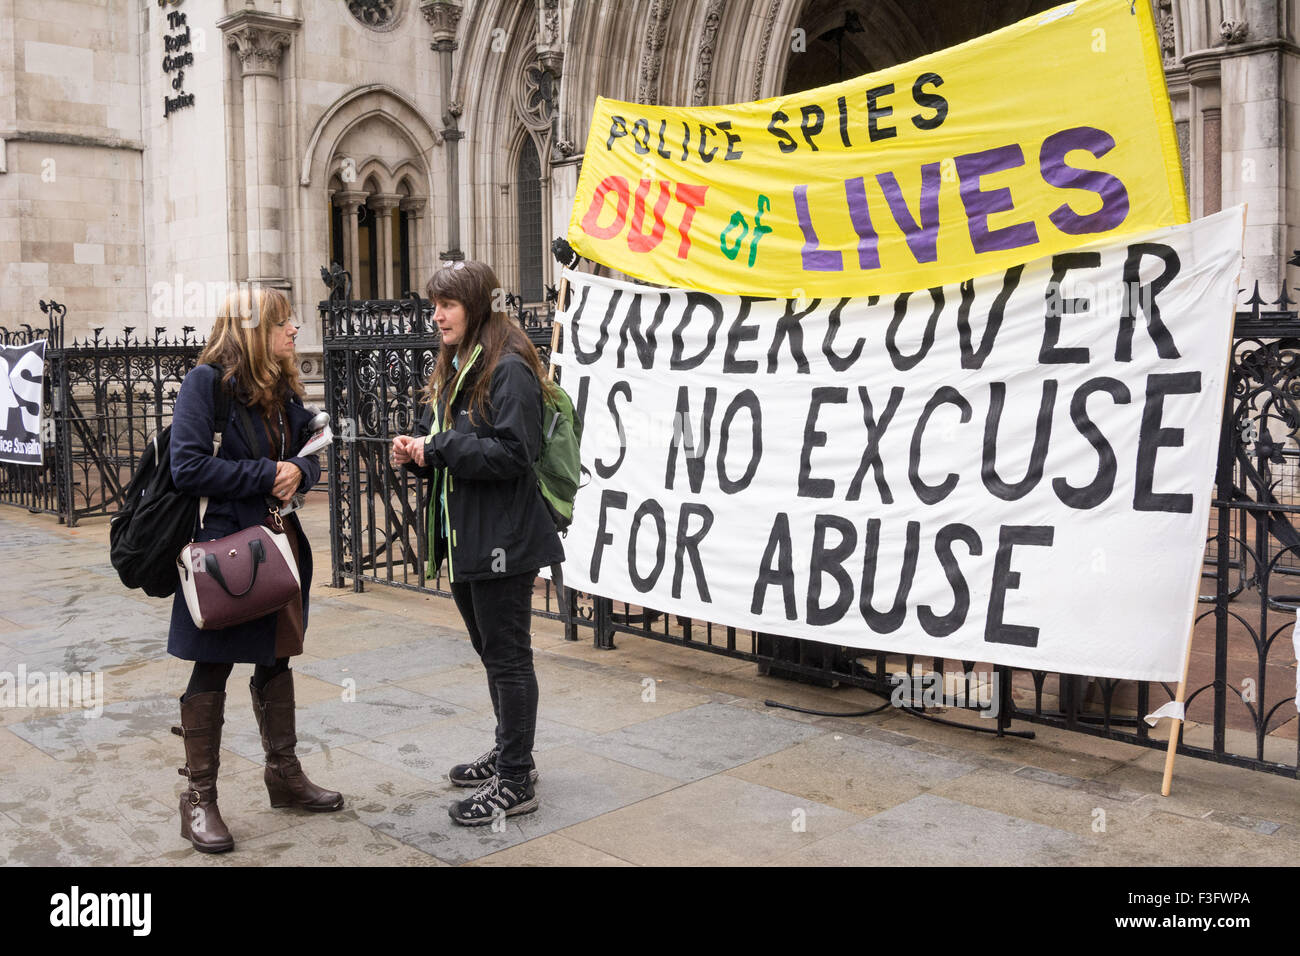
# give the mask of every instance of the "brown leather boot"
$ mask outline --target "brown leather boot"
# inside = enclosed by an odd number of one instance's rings
[[[190,841],[196,850],[206,853],[217,853],[232,850],[234,842],[217,806],[217,778],[221,732],[226,694],[222,692],[205,692],[181,698],[181,727],[172,727],[172,732],[183,738],[187,765],[177,772],[189,778],[189,786],[180,796],[181,836]]]
[[[305,775],[296,756],[295,706],[292,671],[285,671],[270,680],[260,692],[250,681],[250,688],[254,710],[266,755],[264,778],[270,797],[272,807],[298,807],[315,812],[335,811],[343,808],[343,796],[339,793],[316,786]]]

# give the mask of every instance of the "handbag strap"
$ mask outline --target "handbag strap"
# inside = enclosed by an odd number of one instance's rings
[[[248,542],[249,551],[253,558],[252,572],[248,586],[242,591],[238,593],[232,592],[225,582],[216,554],[208,553],[204,556],[204,568],[226,593],[233,598],[239,598],[248,594],[256,584],[258,569],[260,565],[266,561],[266,557],[262,542],[255,538]]]

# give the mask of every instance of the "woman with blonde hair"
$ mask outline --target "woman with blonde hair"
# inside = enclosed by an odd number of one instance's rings
[[[171,439],[171,471],[177,490],[209,499],[201,525],[196,527],[195,542],[215,540],[259,523],[273,523],[280,504],[317,483],[321,470],[317,456],[298,457],[313,415],[302,404],[303,389],[294,359],[295,326],[290,301],[279,289],[245,287],[226,297],[198,365],[186,376],[175,403]],[[264,777],[272,806],[331,812],[343,806],[341,794],[315,786],[304,774],[295,753],[296,742],[293,679],[287,660],[302,653],[312,567],[311,552],[296,513],[281,519],[300,573],[301,597],[278,612],[223,630],[199,630],[179,588],[174,599],[168,643],[169,654],[195,663],[181,703],[181,727],[172,730],[183,737],[189,785],[180,798],[181,834],[201,853],[230,851],[234,842],[218,809],[216,784],[227,681],[235,663],[255,664],[249,689],[266,756]],[[218,388],[227,395],[225,422],[216,422]],[[214,432],[222,431],[219,450],[214,453]]]
[[[518,324],[492,306],[502,289],[491,267],[470,260],[439,269],[427,284],[441,338],[439,355],[428,384],[419,437],[397,436],[392,445],[392,460],[428,478],[430,577],[445,560],[452,593],[473,645],[484,665],[497,722],[494,745],[479,758],[449,769],[450,783],[476,791],[448,808],[452,821],[467,826],[491,824],[496,817],[530,813],[539,807],[534,787],[537,777],[533,754],[539,691],[532,658],[530,624],[534,583],[539,568],[563,561],[562,545],[537,483],[534,467],[542,445],[543,393],[549,389],[538,354]]]

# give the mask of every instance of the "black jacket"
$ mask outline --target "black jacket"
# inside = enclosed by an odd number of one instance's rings
[[[483,358],[477,349],[454,381],[449,423],[435,420],[437,404],[424,408],[417,433],[425,439],[425,467],[405,466],[428,479],[429,576],[433,578],[446,557],[450,582],[463,583],[530,572],[565,560],[561,542],[538,489],[534,465],[540,454],[543,411],[540,383],[525,361],[514,353],[502,356],[491,376],[488,407],[469,416],[469,396]],[[448,524],[444,527],[441,493],[445,476]]]

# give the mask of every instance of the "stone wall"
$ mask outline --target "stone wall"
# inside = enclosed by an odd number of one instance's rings
[[[0,156],[0,326],[41,322],[38,300],[50,297],[67,304],[77,318],[77,331],[97,325],[113,328],[138,323],[145,313],[145,250],[142,213],[142,144],[140,113],[140,0],[6,0],[0,7]]]

